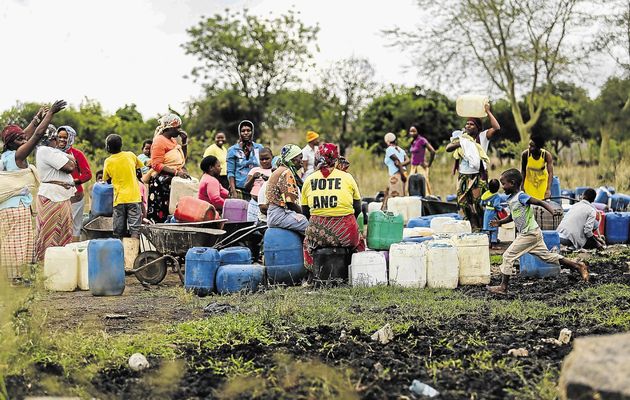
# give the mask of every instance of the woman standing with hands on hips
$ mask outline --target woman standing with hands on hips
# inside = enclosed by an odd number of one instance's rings
[[[170,114],[158,119],[159,124],[155,131],[155,134],[151,148],[151,163],[152,169],[149,181],[149,192],[147,217],[154,222],[159,223],[165,222],[169,213],[169,205],[171,182],[174,176],[186,179],[191,178],[185,168],[188,135],[181,129],[182,121],[177,115]],[[176,137],[181,137],[181,145],[177,142]]]

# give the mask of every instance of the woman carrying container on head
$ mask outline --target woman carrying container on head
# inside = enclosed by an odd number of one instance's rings
[[[72,211],[70,199],[76,194],[76,188],[72,173],[76,168],[76,161],[73,155],[64,152],[58,148],[56,129],[53,125],[49,125],[47,132],[36,152],[36,160],[37,168],[41,181],[38,192],[37,201],[35,260],[43,261],[47,247],[64,246],[72,241],[73,226]]]
[[[267,209],[267,223],[268,227],[272,227],[292,230],[303,235],[308,225],[308,219],[303,215],[303,211],[299,204],[300,198],[300,189],[302,182],[297,172],[301,166],[302,156],[301,148],[293,144],[289,144],[284,146],[281,150],[280,158],[278,162],[278,167],[271,175],[267,181],[266,193]]]
[[[6,270],[6,276],[12,284],[18,284],[21,279],[20,267],[33,261],[34,237],[32,219],[31,206],[33,199],[29,191],[36,187],[38,179],[32,166],[28,163],[27,159],[43,136],[54,114],[62,110],[67,104],[63,101],[56,101],[48,111],[44,108],[40,109],[26,129],[22,130],[18,125],[8,125],[2,131],[1,135],[3,147],[0,157],[0,162],[3,166],[0,173],[0,267]]]
[[[551,196],[551,190],[553,175],[553,155],[544,149],[545,139],[539,135],[533,135],[529,143],[529,148],[522,153],[522,166],[521,171],[524,177],[522,190],[530,196],[540,200],[547,199]]]
[[[304,183],[301,199],[303,212],[309,219],[309,225],[306,231],[304,243],[304,255],[305,267],[312,272],[314,250],[326,247],[343,247],[358,251],[365,250],[364,243],[360,235],[356,218],[361,213],[361,198],[357,184],[352,175],[335,167],[339,157],[337,146],[329,143],[324,143],[319,146],[320,168],[308,177]]]
[[[85,201],[84,198],[84,192],[82,184],[91,180],[92,174],[89,163],[83,152],[73,146],[76,136],[76,131],[70,126],[62,126],[57,129],[57,140],[58,148],[74,157],[76,161],[76,168],[72,173],[76,189],[75,195],[70,199],[71,203],[73,223],[73,241],[79,241],[83,220],[83,214]]]
[[[457,202],[461,214],[470,222],[473,229],[483,229],[483,208],[481,204],[481,196],[487,189],[487,167],[489,160],[487,153],[490,138],[500,130],[500,126],[490,110],[490,106],[486,103],[485,110],[491,123],[492,128],[482,131],[482,123],[480,118],[468,118],[463,131],[455,131],[450,138],[451,142],[446,146],[446,151],[452,153],[455,160],[455,167],[458,172],[457,195]]]
[[[235,198],[241,198],[249,201],[251,197],[249,193],[245,188],[248,174],[252,168],[259,166],[259,153],[263,146],[253,141],[254,135],[254,124],[248,120],[240,121],[238,128],[239,136],[239,141],[228,149],[227,156],[227,173],[229,184],[230,197]]]
[[[171,183],[174,176],[186,179],[190,178],[185,166],[187,151],[187,134],[181,129],[182,121],[177,115],[170,114],[159,119],[159,125],[156,129],[151,150],[151,161],[152,169],[149,173],[149,192],[147,218],[158,223],[166,222],[169,212],[169,206]],[[181,145],[177,142],[176,137],[181,137]]]
[[[405,185],[407,179],[405,172],[405,166],[411,162],[403,149],[397,145],[397,137],[391,132],[384,135],[384,140],[387,146],[384,161],[388,169],[389,177],[389,182],[387,195],[386,197],[406,196]],[[385,199],[383,203],[387,203]]]

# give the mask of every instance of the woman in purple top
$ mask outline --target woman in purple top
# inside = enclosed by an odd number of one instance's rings
[[[416,126],[412,125],[409,129],[409,134],[413,139],[410,147],[411,159],[410,174],[420,174],[425,177],[426,187],[426,194],[431,195],[432,193],[429,178],[429,169],[434,159],[435,154],[435,150],[424,136],[420,135]],[[425,159],[427,149],[430,153],[428,161]]]

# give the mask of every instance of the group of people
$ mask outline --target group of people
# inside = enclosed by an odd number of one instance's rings
[[[283,146],[279,155],[255,141],[255,127],[252,121],[244,120],[238,125],[238,142],[227,148],[225,132],[217,132],[199,165],[203,173],[199,186],[198,198],[209,203],[220,213],[228,197],[249,201],[248,219],[268,226],[292,230],[304,236],[304,257],[307,270],[313,267],[313,250],[323,247],[344,247],[359,251],[366,247],[358,227],[357,218],[361,212],[361,197],[357,183],[348,171],[349,163],[332,143],[320,143],[319,134],[308,130],[304,149],[292,143]],[[0,192],[0,265],[6,266],[9,279],[20,280],[19,267],[34,261],[42,261],[47,247],[64,245],[79,238],[83,219],[84,201],[83,184],[92,178],[92,172],[84,154],[73,146],[77,133],[71,126],[54,127],[51,123],[54,115],[65,108],[65,101],[57,101],[51,106],[41,108],[26,128],[8,124],[2,131],[3,152],[0,157],[0,174],[11,174]],[[576,269],[587,279],[588,271],[584,265],[547,252],[530,206],[535,205],[556,213],[543,199],[549,198],[554,159],[543,147],[544,142],[534,136],[529,147],[522,155],[522,171],[508,170],[498,179],[488,180],[488,144],[501,127],[486,105],[491,128],[483,130],[480,118],[468,118],[462,130],[453,132],[446,149],[455,158],[454,172],[458,173],[457,202],[462,213],[474,229],[490,231],[492,244],[496,242],[496,227],[513,220],[519,235],[504,254],[502,272],[505,276],[501,286],[490,289],[495,292],[505,292],[515,259],[525,252],[534,253],[546,261],[560,263]],[[142,222],[162,223],[169,218],[171,184],[174,177],[190,179],[186,168],[188,139],[179,116],[170,114],[159,119],[152,139],[144,141],[139,155],[123,150],[123,138],[113,133],[104,140],[109,155],[96,178],[113,185],[113,228],[115,237],[138,238]],[[427,194],[431,194],[429,171],[436,151],[415,125],[409,127],[411,158],[398,145],[394,133],[387,133],[384,138],[387,145],[384,162],[390,174],[387,197],[404,196],[407,192],[408,173],[423,175]],[[568,222],[558,230],[564,240],[578,246],[602,244],[583,228],[583,236],[575,226],[583,223],[592,231],[593,211],[586,206],[594,199],[593,191],[588,191],[573,214],[575,222]],[[509,215],[503,213],[498,193],[500,184],[508,196]],[[36,152],[36,172],[26,159]],[[29,191],[38,186],[37,196],[34,200]],[[35,214],[35,233],[31,222]]]

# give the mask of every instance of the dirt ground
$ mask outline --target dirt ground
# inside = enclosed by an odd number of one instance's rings
[[[371,333],[356,328],[346,332],[342,328],[325,325],[301,328],[278,336],[272,345],[255,340],[244,344],[206,348],[183,344],[180,349],[183,355],[176,381],[166,389],[155,384],[155,375],[164,365],[161,359],[152,360],[152,370],[141,373],[131,371],[125,366],[100,371],[92,383],[102,398],[165,398],[188,399],[215,398],[324,398],[403,399],[415,398],[408,388],[414,378],[438,388],[442,399],[542,398],[537,385],[543,385],[545,378],[555,382],[562,361],[572,347],[541,342],[541,338],[557,338],[559,329],[568,325],[575,337],[620,332],[620,327],[589,318],[575,317],[572,307],[582,300],[580,293],[586,289],[596,290],[612,285],[630,285],[629,256],[620,258],[591,260],[592,282],[588,285],[581,283],[576,275],[563,271],[558,277],[546,279],[514,278],[511,291],[503,301],[542,307],[566,307],[566,311],[548,318],[517,319],[496,315],[490,305],[468,313],[441,320],[439,324],[418,317],[410,321],[410,327],[383,346],[370,338]],[[181,285],[176,274],[170,273],[160,287],[144,287],[132,276],[127,277],[127,288],[121,297],[92,297],[89,292],[51,293],[42,301],[48,308],[46,326],[52,330],[85,329],[101,329],[113,334],[150,330],[154,324],[170,322],[176,323],[205,317],[202,304],[223,301],[215,296],[191,302],[176,288]],[[244,360],[255,373],[249,378],[231,379],[211,367],[213,360]],[[42,392],[36,382],[17,376],[7,378],[8,391],[17,398]],[[630,295],[614,298],[614,304],[605,303],[602,314],[613,310],[624,318],[630,316]],[[455,290],[471,300],[490,298],[483,287],[466,286]],[[516,359],[505,356],[510,348],[527,347],[530,356]],[[379,311],[392,317],[405,314],[406,310],[392,303]],[[355,315],[374,310],[374,304],[348,305]],[[47,368],[41,373],[61,375],[63,371]],[[593,298],[606,300],[605,291]]]

